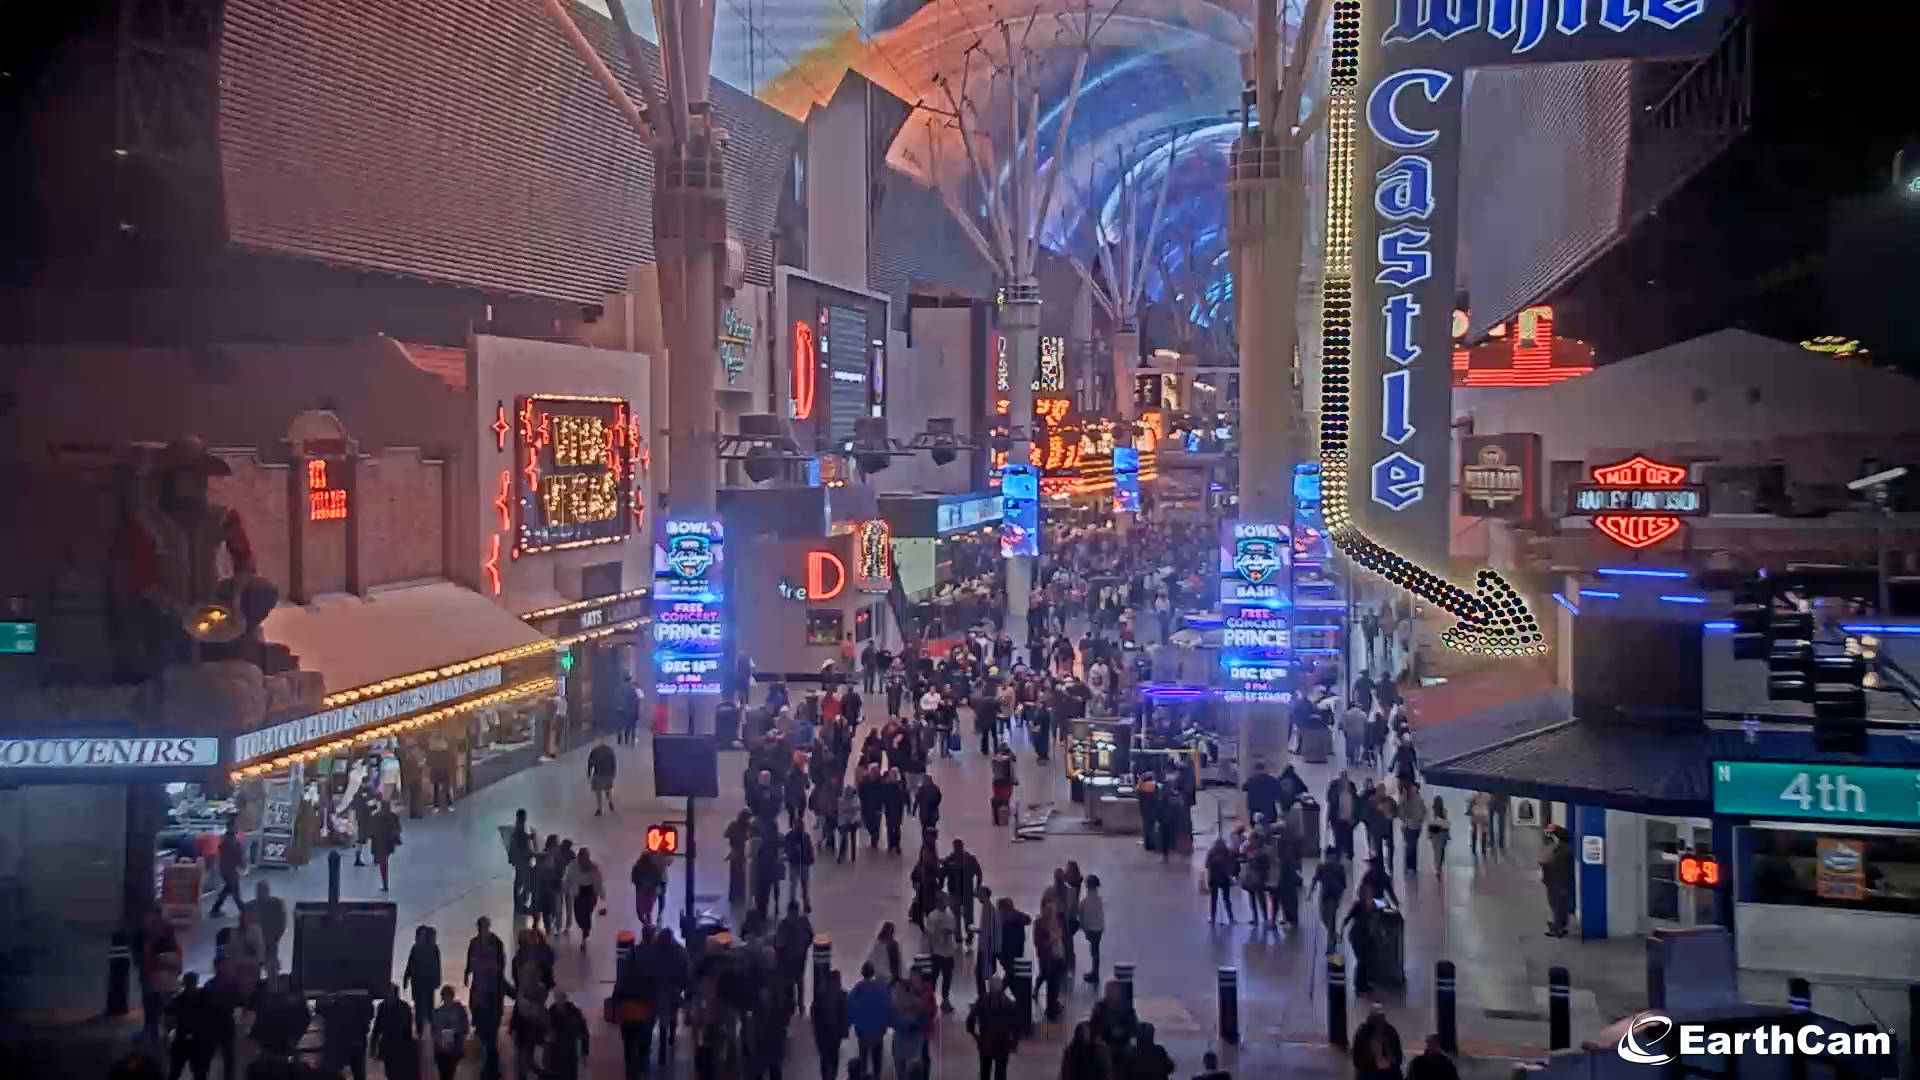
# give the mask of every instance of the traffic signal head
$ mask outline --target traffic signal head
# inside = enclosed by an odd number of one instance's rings
[[[651,853],[672,855],[678,853],[679,847],[678,829],[674,826],[669,824],[658,824],[647,827],[645,838],[646,850]]]

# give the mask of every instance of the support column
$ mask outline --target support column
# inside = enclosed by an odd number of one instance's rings
[[[719,295],[724,286],[726,229],[722,147],[707,133],[698,133],[683,148],[657,142],[654,153],[661,185],[656,189],[654,226],[663,334],[668,344],[668,393],[666,429],[674,452],[669,457],[667,515],[678,518],[712,518],[715,514],[718,471],[715,425],[715,385],[718,371]],[[711,697],[689,696],[688,731],[711,734],[716,703]]]
[[[1114,389],[1116,420],[1115,446],[1130,447],[1136,445],[1134,424],[1135,418],[1134,386],[1139,352],[1139,336],[1137,323],[1131,319],[1120,324],[1112,337],[1111,376]],[[1135,515],[1115,512],[1114,517],[1117,530],[1124,537],[1131,528]]]
[[[1032,388],[1038,345],[1041,300],[1036,279],[1029,277],[1008,284],[999,318],[1008,349],[1008,422],[1012,435],[1007,459],[1010,464],[1024,464],[1030,461],[1034,421]],[[1011,637],[1017,652],[1027,647],[1027,622],[1036,558],[1021,556],[1007,559],[1007,596],[1003,630]]]
[[[1301,454],[1299,434],[1302,428],[1293,388],[1292,332],[1305,205],[1287,179],[1300,175],[1300,149],[1287,138],[1287,118],[1276,117],[1281,74],[1278,58],[1279,20],[1273,3],[1256,4],[1254,81],[1257,124],[1244,127],[1231,155],[1229,189],[1229,230],[1240,375],[1238,517],[1291,524],[1292,466]],[[1287,708],[1277,705],[1236,705],[1241,773],[1249,775],[1255,761],[1265,761],[1275,772],[1285,763]]]

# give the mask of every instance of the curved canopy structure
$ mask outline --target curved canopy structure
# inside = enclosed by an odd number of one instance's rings
[[[1094,250],[1086,219],[1092,208],[1110,231],[1118,228],[1121,174],[1148,196],[1135,202],[1149,214],[1160,182],[1172,178],[1155,264],[1196,262],[1220,279],[1226,268],[1226,154],[1238,134],[1243,52],[1252,47],[1253,6],[1237,0],[1090,0],[1097,32],[1065,147],[1054,146],[1080,42],[1075,20],[1089,0],[712,0],[719,3],[713,73],[798,118],[829,99],[846,71],[854,70],[917,108],[890,151],[893,164],[930,182],[969,187],[963,199],[981,198],[959,148],[944,85],[969,98],[980,117],[1005,125],[1009,110],[1004,80],[992,80],[990,67],[1005,55],[1001,26],[1009,27],[1015,46],[1031,50],[1040,87],[1041,163],[1062,154],[1066,169],[1041,232],[1044,244],[1092,258]],[[1152,300],[1168,299],[1168,281],[1150,272],[1145,291]],[[1298,4],[1280,0],[1285,34],[1297,27]],[[1216,299],[1230,287],[1222,279],[1211,282]],[[651,22],[635,30],[651,36]],[[642,5],[628,5],[637,19]]]

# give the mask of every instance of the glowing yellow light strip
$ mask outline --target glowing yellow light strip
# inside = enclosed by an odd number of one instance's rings
[[[649,589],[642,588],[624,592],[522,613],[518,616],[523,620],[531,621],[598,607],[608,606],[616,603],[649,595]]]
[[[1331,536],[1342,552],[1368,570],[1448,611],[1461,621],[1441,634],[1444,644],[1461,651],[1504,656],[1530,655],[1545,652],[1544,635],[1520,594],[1492,569],[1479,570],[1472,593],[1392,552],[1361,533],[1354,519],[1348,492],[1352,351],[1354,172],[1357,149],[1362,0],[1336,0],[1333,7],[1327,119],[1328,144],[1326,246],[1323,298],[1323,342],[1320,450],[1324,520]]]
[[[309,762],[325,756],[341,753],[366,742],[408,732],[475,709],[553,691],[557,686],[557,679],[547,676],[380,726],[355,732],[348,736],[300,751],[234,770],[230,774],[231,781],[236,783],[282,770],[297,762]]]
[[[377,697],[420,684],[454,676],[470,671],[554,650],[554,642],[544,640],[445,666],[389,678],[382,681],[329,694],[322,698],[321,703],[323,709],[354,703],[365,698]]]
[[[635,629],[650,622],[652,617],[644,616],[638,618],[627,620],[562,638],[555,639],[554,644],[555,649],[564,649],[579,643],[598,639],[616,633]]]

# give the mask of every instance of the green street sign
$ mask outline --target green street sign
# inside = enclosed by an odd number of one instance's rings
[[[1720,761],[1712,763],[1715,812],[1723,814],[1873,823],[1920,824],[1920,768],[1872,766],[1826,763],[1789,763],[1742,761]]]
[[[0,622],[0,654],[15,655],[35,654],[37,650],[37,624],[33,622]]]

